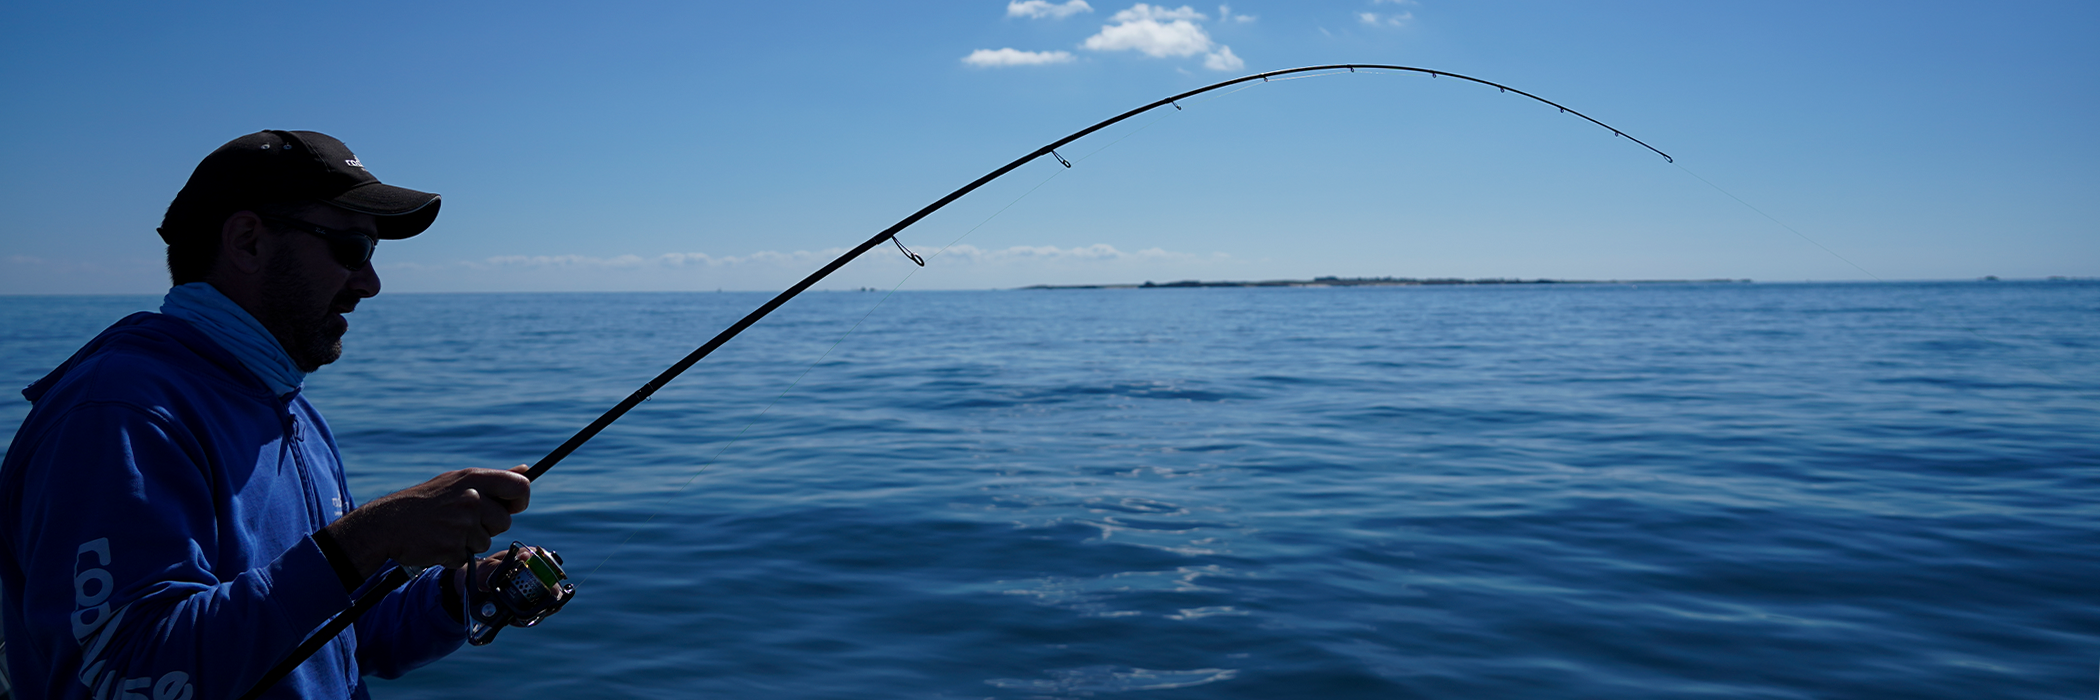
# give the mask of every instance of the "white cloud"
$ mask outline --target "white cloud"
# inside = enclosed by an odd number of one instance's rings
[[[1148,18],[1105,26],[1099,33],[1084,40],[1084,48],[1100,51],[1135,50],[1153,57],[1185,57],[1210,51],[1214,43],[1202,28],[1184,19],[1163,23]]]
[[[1256,17],[1249,15],[1234,15],[1228,5],[1219,5],[1219,22],[1251,23],[1256,20]]]
[[[1414,18],[1411,12],[1402,12],[1386,15],[1370,12],[1363,12],[1358,14],[1361,23],[1373,26],[1403,26]]]
[[[1071,53],[1063,51],[1051,51],[1035,52],[1021,51],[1011,48],[1004,48],[996,50],[982,49],[974,51],[962,59],[965,63],[975,66],[984,67],[1039,65],[1070,62],[1075,59]]]
[[[1045,0],[1016,0],[1008,2],[1007,16],[1014,17],[1061,19],[1078,13],[1091,12],[1093,8],[1084,0],[1073,0],[1060,4],[1054,4]]]
[[[1216,43],[1204,28],[1195,23],[1208,18],[1188,6],[1172,9],[1139,3],[1112,16],[1111,23],[1082,43],[1083,48],[1098,51],[1137,51],[1154,58],[1205,56],[1205,66],[1213,70],[1228,71],[1243,68],[1245,63],[1232,53],[1229,48]],[[1229,17],[1229,7],[1221,6],[1221,10]]]
[[[1188,6],[1170,10],[1163,7],[1154,7],[1143,3],[1139,3],[1128,9],[1119,12],[1111,17],[1111,22],[1123,23],[1149,20],[1153,21],[1206,20],[1205,16]]]
[[[1411,12],[1405,10],[1388,14],[1383,14],[1375,12],[1361,12],[1357,15],[1361,23],[1372,26],[1403,26],[1414,19]],[[1371,5],[1419,6],[1419,2],[1415,0],[1371,0]]]

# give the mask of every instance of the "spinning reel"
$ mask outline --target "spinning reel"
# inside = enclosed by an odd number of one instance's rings
[[[470,565],[466,598],[469,621],[468,642],[476,646],[489,644],[504,626],[532,627],[561,609],[574,596],[575,586],[567,581],[560,554],[541,547],[532,547],[513,540],[503,562],[490,577],[486,591],[475,585],[478,562]]]

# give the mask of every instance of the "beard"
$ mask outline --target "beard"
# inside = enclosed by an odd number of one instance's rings
[[[330,319],[330,308],[344,292],[333,294],[319,288],[301,274],[289,251],[280,249],[265,261],[263,273],[263,298],[258,321],[271,332],[301,372],[311,373],[341,357],[343,327]]]

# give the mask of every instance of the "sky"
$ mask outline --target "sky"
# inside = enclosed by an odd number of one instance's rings
[[[262,129],[314,129],[341,138],[382,181],[443,194],[444,213],[425,235],[380,246],[375,261],[388,292],[778,290],[945,193],[1072,131],[1167,95],[1255,72],[1331,63],[1384,63],[1436,69],[1506,84],[1568,105],[1672,154],[1676,164],[1556,109],[1464,81],[1368,72],[1257,84],[1133,119],[1059,150],[1075,167],[1036,160],[899,234],[929,265],[919,270],[888,246],[865,255],[818,288],[992,289],[1029,285],[1364,277],[1616,279],[1897,280],[2100,276],[2100,3],[1325,0],[1212,4],[974,0],[941,2],[4,3],[0,5],[0,245],[0,294],[154,294],[167,288],[155,226],[199,159],[225,141]]]

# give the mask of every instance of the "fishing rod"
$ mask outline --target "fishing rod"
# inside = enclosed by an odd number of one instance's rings
[[[1049,154],[1067,169],[1074,165],[1055,150],[1122,121],[1170,105],[1181,111],[1180,101],[1227,87],[1294,74],[1375,71],[1427,74],[1433,78],[1446,77],[1496,88],[1557,108],[1561,113],[1572,114],[1631,141],[1674,163],[1669,154],[1583,113],[1525,91],[1486,80],[1433,69],[1383,64],[1326,64],[1257,73],[1186,91],[1119,114],[1049,143],[966,184],[885,229],[766,302],[659,374],[531,466],[524,476],[536,480],[592,438],[712,352],[796,296],[861,255],[886,242],[895,242],[899,250],[922,268],[926,262],[895,239],[896,234],[960,198],[1034,160]],[[240,700],[257,698],[412,576],[402,566],[385,571],[350,607],[321,627],[252,687]]]

